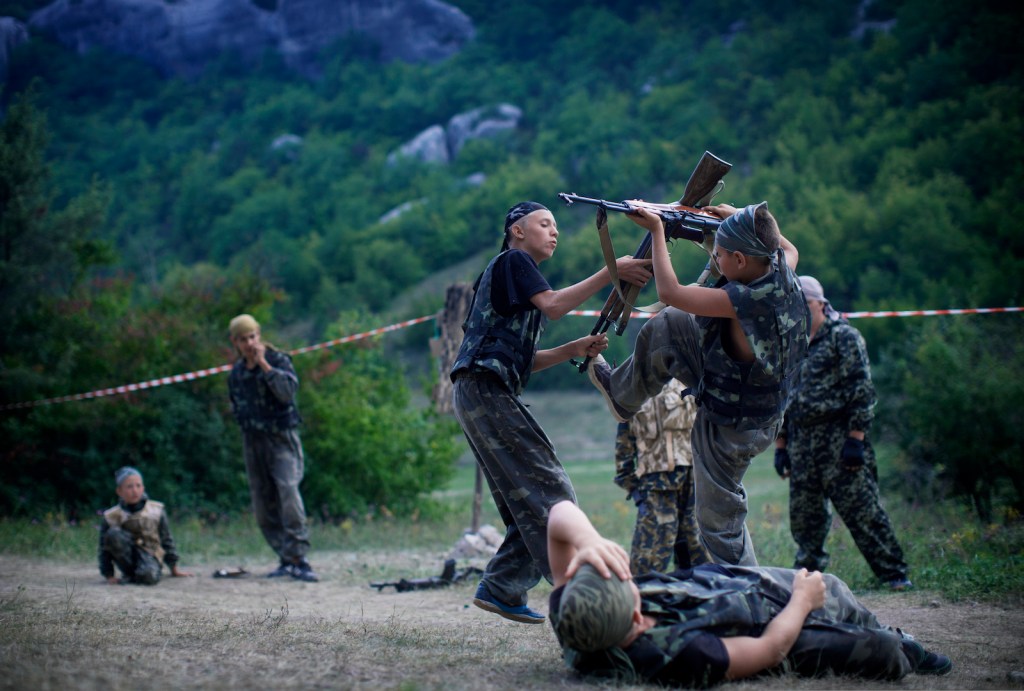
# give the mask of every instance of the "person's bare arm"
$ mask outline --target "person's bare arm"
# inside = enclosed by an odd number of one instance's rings
[[[590,563],[604,578],[610,578],[613,572],[622,580],[630,580],[629,556],[620,545],[601,536],[581,509],[572,501],[564,500],[551,507],[548,517],[548,556],[555,588],[564,585],[583,563]]]
[[[536,372],[561,363],[573,358],[595,357],[608,348],[607,334],[585,336],[552,349],[538,350],[535,356],[532,372]]]
[[[652,237],[652,263],[658,297],[665,304],[699,316],[736,318],[736,314],[728,295],[723,290],[692,285],[681,285],[672,266],[665,236],[664,226],[660,216],[642,207],[638,207],[635,214],[630,214],[629,218],[649,231]]]
[[[546,317],[552,320],[559,319],[570,311],[576,308],[610,282],[610,275],[606,266],[589,277],[573,285],[557,290],[550,290],[535,294],[530,298],[533,305],[542,311]],[[636,259],[630,256],[624,256],[616,260],[616,268],[619,278],[632,285],[643,287],[652,276],[650,269],[651,260]]]
[[[790,269],[795,273],[799,258],[799,253],[795,245],[783,236],[780,233],[780,245],[785,252],[786,262]]]
[[[732,680],[747,677],[780,664],[793,646],[809,613],[823,606],[825,599],[825,587],[821,572],[808,573],[805,568],[795,573],[792,596],[786,606],[769,624],[760,637],[725,637],[721,639],[726,649],[730,661],[725,678]]]

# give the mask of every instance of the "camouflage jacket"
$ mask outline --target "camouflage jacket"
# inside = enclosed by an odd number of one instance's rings
[[[696,412],[696,402],[690,394],[683,397],[684,385],[673,378],[659,395],[648,400],[629,422],[620,425],[616,440],[616,483],[630,492],[638,486],[637,479],[646,489],[661,490],[679,489],[685,474],[674,472],[677,467],[692,466],[692,451],[690,436]]]
[[[728,328],[726,318],[697,317],[702,333],[702,348],[704,355],[704,370],[697,394],[698,401],[712,422],[733,427],[741,431],[769,427],[781,419],[786,403],[791,378],[806,352],[809,334],[810,316],[799,281],[785,262],[773,257],[771,272],[749,284],[725,281],[721,286],[728,294],[755,358],[752,363],[738,363],[726,351],[722,341],[723,330]]]
[[[865,342],[859,331],[843,320],[827,319],[818,330],[795,377],[786,414],[786,425],[806,425],[843,420],[850,430],[867,431],[871,423],[876,399]]]
[[[265,373],[258,367],[248,368],[244,359],[240,358],[235,362],[228,379],[229,396],[233,413],[243,431],[279,432],[297,427],[301,420],[294,400],[298,387],[298,379],[290,357],[285,353],[267,348],[266,358],[272,369]]]
[[[173,567],[179,560],[170,530],[163,503],[143,498],[139,503],[129,506],[122,501],[104,512],[104,520],[100,527],[100,544],[98,556],[100,573],[105,577],[114,576],[114,565],[110,555],[103,547],[104,535],[112,528],[119,528],[132,535],[136,546],[151,554],[169,567]]]

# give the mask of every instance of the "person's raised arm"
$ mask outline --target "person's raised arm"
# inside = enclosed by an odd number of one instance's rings
[[[664,225],[660,216],[644,207],[637,207],[636,213],[627,215],[630,219],[650,232],[652,239],[652,265],[659,300],[666,304],[696,315],[702,316],[736,318],[735,310],[725,291],[693,285],[680,285],[672,265],[665,237]]]
[[[799,258],[799,253],[795,245],[780,233],[780,247],[784,250],[787,264],[791,270],[795,273]]]
[[[747,677],[776,666],[783,661],[795,642],[809,613],[825,604],[825,586],[821,572],[808,573],[805,568],[795,573],[792,594],[788,603],[770,623],[759,637],[742,636],[721,638],[730,660],[725,678],[732,680]]]
[[[534,306],[541,310],[548,319],[555,320],[559,319],[570,311],[576,308],[610,282],[610,275],[606,266],[591,276],[577,283],[558,290],[548,290],[533,295],[530,299]],[[619,278],[632,285],[643,287],[652,276],[650,269],[651,259],[637,259],[630,256],[624,256],[616,260],[616,268]]]
[[[594,527],[584,512],[574,503],[565,499],[551,507],[548,516],[548,556],[555,588],[564,585],[583,563],[590,563],[604,578],[610,578],[613,572],[622,580],[630,580],[629,556],[620,545],[601,536]]]

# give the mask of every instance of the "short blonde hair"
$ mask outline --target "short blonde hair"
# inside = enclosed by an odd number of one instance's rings
[[[229,324],[229,334],[231,339],[251,333],[259,331],[260,327],[259,323],[250,314],[242,314],[233,318]]]

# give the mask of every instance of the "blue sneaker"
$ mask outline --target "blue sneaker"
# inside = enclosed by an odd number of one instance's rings
[[[277,568],[266,575],[266,578],[279,578],[293,575],[293,565],[282,560]]]
[[[887,587],[892,591],[897,592],[907,591],[913,589],[913,584],[907,577],[902,577],[891,580],[886,583]]]
[[[499,601],[490,593],[486,585],[482,581],[478,587],[473,603],[477,607],[499,615],[507,619],[522,623],[533,624],[542,624],[546,621],[546,617],[525,605],[517,606],[510,606]]]

